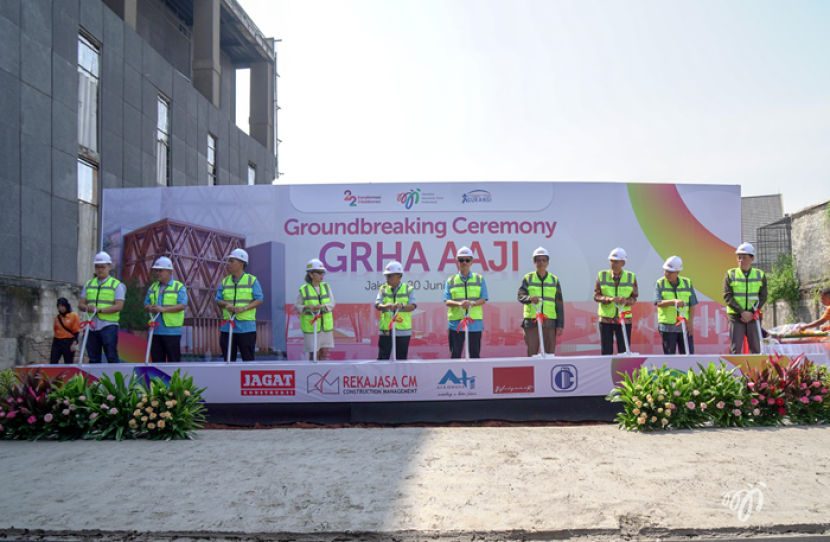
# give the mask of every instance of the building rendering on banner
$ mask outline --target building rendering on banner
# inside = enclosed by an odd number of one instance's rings
[[[0,367],[43,361],[48,355],[56,298],[78,299],[81,284],[92,275],[93,256],[100,250],[115,249],[102,242],[101,211],[103,189],[220,185],[271,184],[276,172],[276,78],[274,40],[265,37],[235,0],[7,0],[0,4],[0,182],[5,199],[0,236],[4,256],[0,262],[0,301],[4,306],[0,350]],[[236,71],[250,69],[250,114],[248,134],[236,125]],[[118,274],[123,263],[115,261]]]

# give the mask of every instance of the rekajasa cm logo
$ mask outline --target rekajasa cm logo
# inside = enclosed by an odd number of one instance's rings
[[[331,371],[327,371],[325,374],[311,373],[307,378],[307,392],[310,394],[315,392],[324,395],[340,395],[340,381],[339,377],[327,378]]]
[[[488,203],[492,202],[492,197],[491,193],[485,190],[473,190],[462,195],[462,204]]]
[[[420,203],[421,188],[417,188],[417,189],[406,192],[398,193],[397,197],[397,201],[405,206],[406,209],[410,209],[416,204]]]

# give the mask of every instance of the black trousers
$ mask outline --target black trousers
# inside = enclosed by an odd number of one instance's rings
[[[73,364],[75,353],[71,351],[71,346],[75,340],[74,338],[67,338],[61,339],[57,338],[53,338],[50,357],[50,364],[60,364],[60,359],[62,356],[65,364]]]
[[[683,340],[682,333],[672,332],[660,332],[662,341],[663,351],[665,355],[672,355],[676,354],[678,350],[681,355],[685,355],[685,345]],[[694,354],[693,336],[688,334],[689,354]]]
[[[465,331],[448,330],[449,346],[451,359],[459,359],[464,357],[464,353]],[[471,332],[469,334],[469,350],[470,358],[480,358],[480,351],[482,332]]]
[[[624,338],[622,332],[622,324],[600,323],[601,355],[613,355],[614,338],[616,337],[617,349],[618,353],[626,353]],[[626,323],[626,333],[629,343],[631,342],[632,324]]]
[[[152,362],[181,362],[181,351],[180,347],[181,339],[181,335],[154,335],[151,347],[151,354],[150,358]]]
[[[245,333],[233,333],[233,337],[231,343],[231,361],[235,361],[238,354],[242,356],[242,361],[254,361],[254,356],[256,341],[256,331]],[[221,332],[220,337],[220,344],[222,351],[223,360],[228,360],[228,332]]]
[[[391,335],[380,335],[378,342],[378,360],[389,360],[391,357],[392,343],[392,339]],[[396,360],[406,360],[408,355],[408,350],[411,337],[409,336],[395,336],[395,346]]]

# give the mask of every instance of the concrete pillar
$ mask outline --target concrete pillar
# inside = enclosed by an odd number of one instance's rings
[[[250,108],[249,131],[251,137],[273,153],[275,149],[274,133],[275,97],[274,91],[275,79],[274,63],[266,61],[250,63]],[[268,39],[268,46],[273,49],[273,39]]]
[[[221,69],[220,46],[220,14],[221,0],[194,0],[194,17],[192,46],[193,50],[193,85],[200,92],[218,109],[220,105]]]

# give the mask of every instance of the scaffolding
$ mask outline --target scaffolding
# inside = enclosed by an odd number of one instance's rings
[[[781,219],[761,227],[757,228],[757,240],[755,244],[756,252],[755,266],[767,273],[771,272],[773,266],[778,260],[780,254],[792,254],[792,240],[791,235],[792,221],[790,216],[786,216]]]

